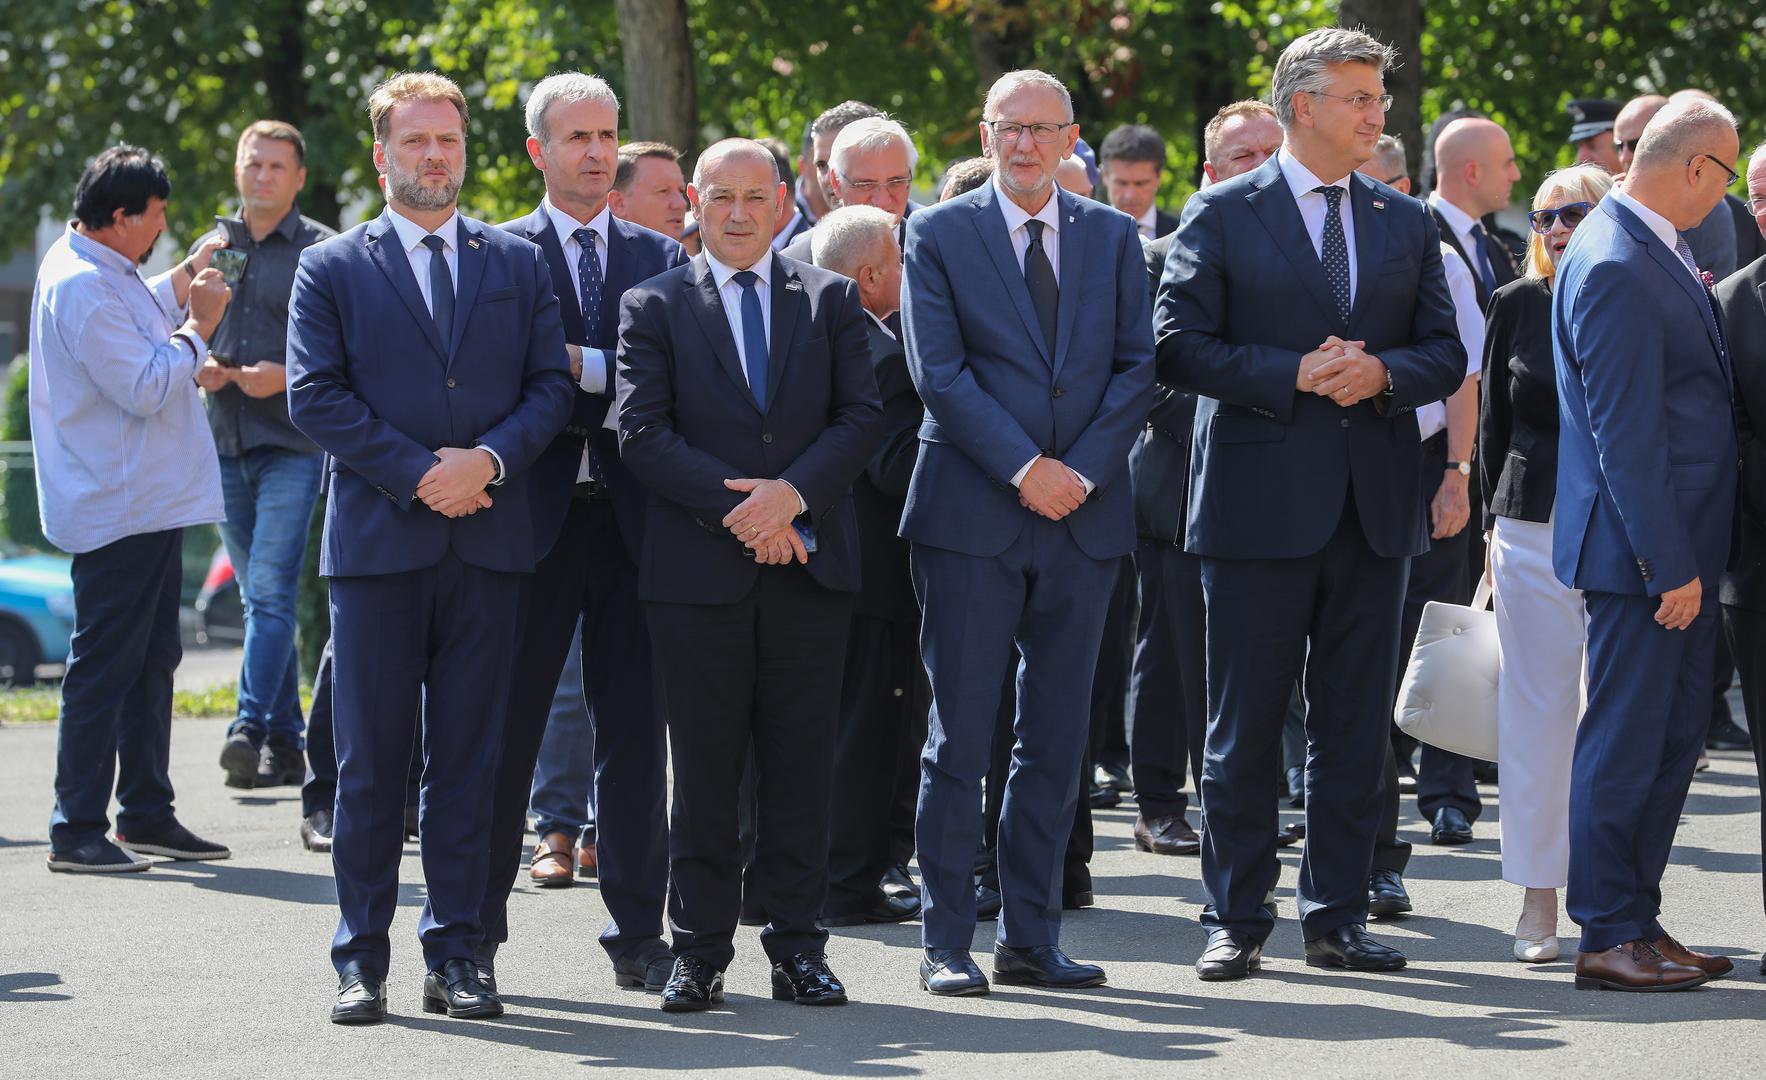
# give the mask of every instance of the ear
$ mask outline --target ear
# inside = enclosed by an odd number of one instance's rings
[[[610,188],[607,194],[607,204],[612,215],[616,217],[624,217],[624,195],[616,188]]]
[[[1064,158],[1072,156],[1080,136],[1080,128],[1078,124],[1075,124],[1068,129],[1066,143],[1065,151],[1062,156]]]
[[[385,145],[377,139],[372,145],[372,158],[376,171],[383,176],[387,173],[387,155]]]
[[[1314,102],[1310,94],[1298,90],[1291,96],[1290,103],[1293,110],[1297,126],[1312,127],[1314,122],[1313,111]]]
[[[1212,163],[1203,162],[1203,170],[1205,175],[1210,183],[1219,183],[1219,178]]]
[[[530,160],[534,167],[544,172],[545,166],[543,151],[543,144],[535,137],[529,136],[525,143]]]
[[[781,180],[777,186],[775,210],[779,221],[784,221],[788,217],[787,212],[792,202],[791,187]]]
[[[303,165],[298,168],[295,175],[297,192],[304,189],[305,184],[307,180],[307,168]]]

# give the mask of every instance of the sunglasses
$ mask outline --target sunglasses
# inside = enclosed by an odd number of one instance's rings
[[[1575,229],[1593,208],[1595,204],[1588,202],[1576,202],[1553,208],[1540,209],[1530,212],[1528,216],[1530,225],[1533,231],[1541,235],[1548,234],[1560,218],[1567,229]]]

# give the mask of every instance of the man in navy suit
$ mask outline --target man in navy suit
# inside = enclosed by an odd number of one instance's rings
[[[1428,531],[1417,492],[1421,465],[1415,407],[1447,396],[1463,381],[1466,361],[1442,267],[1437,229],[1421,204],[1353,170],[1374,153],[1390,101],[1382,80],[1393,50],[1360,32],[1331,28],[1305,34],[1285,50],[1277,65],[1272,97],[1285,134],[1283,148],[1259,169],[1208,187],[1190,200],[1169,251],[1156,309],[1160,381],[1198,394],[1193,428],[1186,549],[1199,557],[1207,609],[1206,661],[1209,716],[1202,781],[1206,949],[1197,965],[1202,979],[1242,978],[1257,969],[1275,919],[1264,905],[1279,870],[1274,847],[1281,730],[1294,683],[1304,673],[1307,702],[1306,846],[1298,887],[1308,965],[1385,971],[1401,968],[1406,958],[1366,934],[1368,889],[1396,673],[1401,610],[1410,557],[1427,547]]]
[[[1003,902],[993,976],[1004,982],[1079,988],[1104,982],[1103,969],[1071,961],[1059,948],[1062,860],[1079,792],[1079,766],[1089,734],[1091,682],[1119,560],[1136,546],[1126,458],[1150,406],[1152,359],[1145,272],[1134,220],[1115,210],[1056,189],[1055,170],[1079,139],[1068,90],[1046,72],[1020,71],[1003,75],[988,92],[979,132],[996,166],[991,182],[909,219],[903,318],[909,371],[928,410],[902,523],[923,614],[921,645],[933,692],[916,833],[923,878],[923,986],[939,994],[985,993],[989,983],[969,954],[977,915],[972,866],[981,831],[981,780],[987,771],[1003,677],[1019,651],[1016,736],[999,829],[997,857]]]
[[[582,622],[582,686],[591,706],[592,732],[573,733],[593,740],[599,891],[612,919],[600,938],[613,963],[616,984],[661,991],[673,961],[661,938],[668,875],[666,825],[666,735],[652,689],[650,655],[636,583],[645,494],[620,463],[611,379],[620,298],[630,286],[686,261],[678,242],[610,215],[606,200],[617,170],[618,100],[603,79],[583,73],[562,73],[540,81],[527,101],[528,153],[545,178],[547,194],[534,212],[503,227],[541,247],[558,298],[577,387],[571,420],[534,463],[528,479],[537,565],[528,582],[497,781],[479,967],[494,978],[494,953],[508,935],[506,905],[520,865],[530,785],[551,705],[579,617]],[[552,850],[543,836],[539,857]]]
[[[1584,220],[1558,268],[1552,314],[1561,428],[1553,546],[1554,571],[1565,585],[1582,591],[1588,619],[1587,706],[1578,731],[1572,767],[1567,913],[1583,929],[1574,982],[1578,988],[1655,991],[1689,988],[1731,970],[1731,961],[1686,950],[1659,922],[1661,879],[1707,727],[1718,614],[1715,589],[1731,553],[1737,501],[1737,438],[1731,407],[1732,374],[1725,335],[1708,284],[1684,236],[1720,202],[1739,152],[1734,119],[1722,106],[1697,98],[1669,104],[1644,129],[1622,191],[1615,190]]]
[[[859,293],[852,280],[772,253],[769,242],[790,198],[770,152],[752,140],[729,138],[704,151],[688,190],[705,248],[696,258],[630,290],[622,303],[618,363],[620,448],[625,464],[649,492],[638,572],[662,708],[669,727],[674,772],[669,909],[676,963],[662,997],[664,1011],[700,1011],[721,1000],[742,898],[743,871],[737,839],[738,791],[751,749],[757,778],[757,831],[748,899],[768,917],[761,941],[772,966],[773,997],[810,1005],[844,1004],[847,995],[823,958],[826,933],[816,925],[827,881],[830,780],[845,644],[861,571],[851,488],[881,438],[881,417]]]
[[[431,73],[407,73],[383,82],[370,99],[376,167],[383,177],[389,206],[379,217],[303,252],[290,304],[288,358],[290,418],[333,459],[320,566],[329,578],[335,653],[333,695],[338,781],[332,850],[341,917],[331,954],[341,979],[332,1021],[369,1024],[384,1019],[390,924],[397,903],[407,770],[422,708],[421,848],[428,894],[418,929],[425,959],[424,1010],[468,1017],[500,1016],[503,1005],[480,981],[472,961],[483,934],[479,912],[486,874],[492,784],[507,701],[522,581],[533,570],[535,542],[525,473],[569,418],[572,394],[559,309],[542,252],[530,243],[458,214],[456,203],[465,168],[465,99],[453,82]]]

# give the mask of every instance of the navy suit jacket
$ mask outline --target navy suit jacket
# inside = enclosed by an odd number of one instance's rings
[[[793,485],[805,501],[819,547],[806,566],[814,580],[833,591],[857,592],[861,577],[851,485],[865,468],[881,434],[881,413],[857,286],[847,278],[773,254],[770,283],[771,335],[766,407],[756,403],[740,365],[740,355],[705,255],[629,289],[621,305],[618,365],[620,446],[624,464],[649,490],[639,582],[640,595],[651,602],[730,604],[747,594],[761,568],[720,521],[747,497],[724,486],[726,478],[781,478]]]
[[[965,195],[925,208],[908,219],[903,298],[907,364],[928,415],[918,434],[922,443],[901,525],[901,535],[915,543],[980,557],[999,556],[1018,538],[1033,512],[1022,506],[1011,478],[1038,454],[1058,459],[1096,485],[1086,501],[1064,520],[1076,544],[1091,558],[1103,560],[1131,553],[1136,543],[1127,458],[1151,406],[1152,372],[1146,271],[1135,221],[1113,208],[1060,190],[1060,285],[1055,349],[1050,354],[991,182]]]
[[[1553,545],[1554,570],[1563,584],[1584,590],[1653,596],[1699,579],[1710,602],[1732,549],[1738,486],[1738,443],[1732,408],[1732,373],[1708,290],[1693,279],[1683,262],[1631,210],[1608,197],[1580,225],[1557,270],[1552,316],[1560,416],[1559,459]]]
[[[541,252],[532,244],[462,215],[459,220],[455,316],[450,339],[438,332],[386,210],[377,218],[303,251],[289,306],[287,358],[289,415],[296,426],[331,456],[320,570],[327,576],[381,575],[429,567],[451,550],[462,562],[496,571],[531,572],[535,561],[525,473],[569,417],[572,390],[559,307]],[[488,490],[494,505],[469,516],[449,520],[415,499],[416,488],[441,447],[469,448],[481,443],[495,450],[504,463],[505,482]]]
[[[1381,557],[1406,557],[1428,550],[1428,527],[1419,499],[1421,459],[1414,408],[1447,397],[1463,383],[1467,361],[1442,268],[1438,230],[1425,205],[1358,173],[1350,176],[1358,282],[1348,323],[1338,313],[1324,270],[1276,157],[1255,170],[1204,189],[1190,199],[1170,247],[1155,312],[1159,381],[1198,394],[1193,425],[1186,549],[1206,557],[1275,559],[1305,557],[1322,550],[1338,527],[1351,484],[1361,526],[1373,551]],[[1300,359],[1331,335],[1360,341],[1390,369],[1392,395],[1343,407],[1295,387]]]
[[[542,204],[531,213],[499,227],[536,244],[544,251],[555,294],[559,297],[566,342],[605,351],[609,383],[603,394],[591,394],[577,387],[570,421],[534,464],[528,478],[537,560],[549,551],[559,536],[573,493],[585,443],[595,438],[613,404],[619,302],[628,288],[688,259],[680,243],[650,229],[609,215],[606,265],[598,337],[591,341],[576,296],[577,267],[570,265],[549,215]],[[618,460],[601,462],[624,540],[635,563],[640,551],[644,499],[641,489],[626,480]]]

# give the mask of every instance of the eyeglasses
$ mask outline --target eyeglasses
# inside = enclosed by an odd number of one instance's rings
[[[873,180],[847,181],[841,176],[842,186],[846,191],[855,195],[870,196],[876,193],[880,189],[892,195],[902,194],[910,187],[911,177],[901,176],[878,181]]]
[[[1616,151],[1621,155],[1628,154],[1634,154],[1641,140],[1641,137],[1629,140],[1621,140],[1615,139],[1614,143]]]
[[[1583,201],[1563,205],[1558,207],[1535,210],[1528,214],[1530,226],[1533,231],[1541,235],[1546,235],[1552,230],[1556,222],[1561,219],[1566,228],[1573,229],[1577,227],[1594,207],[1594,203]]]
[[[1725,186],[1740,180],[1740,175],[1713,155],[1708,153],[1699,153],[1686,160],[1685,164],[1690,166],[1699,158],[1704,158],[1716,164],[1730,177]]]
[[[1073,122],[1061,123],[1039,123],[1025,124],[1004,120],[984,121],[990,129],[995,139],[1006,144],[1013,144],[1018,141],[1022,133],[1029,130],[1035,143],[1046,144],[1056,141],[1068,127],[1076,126]]]
[[[1759,215],[1766,212],[1766,196],[1748,198],[1746,205],[1750,212],[1755,215]]]
[[[1345,102],[1355,111],[1365,111],[1372,105],[1377,103],[1379,111],[1383,113],[1388,112],[1393,105],[1394,97],[1389,93],[1376,96],[1361,93],[1345,96],[1319,91],[1309,91],[1312,95],[1330,98]]]

